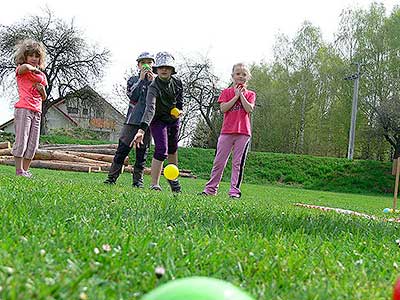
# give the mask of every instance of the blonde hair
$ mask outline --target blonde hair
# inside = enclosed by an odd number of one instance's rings
[[[23,64],[27,62],[27,56],[35,54],[39,55],[39,68],[43,70],[45,67],[45,63],[46,53],[44,45],[40,42],[30,39],[26,39],[21,41],[16,45],[16,49],[14,57],[15,57],[15,63],[18,65]]]
[[[240,68],[241,68],[246,72],[248,76],[247,81],[251,79],[252,76],[250,71],[248,67],[245,63],[240,62],[235,64],[234,64],[232,68],[232,75],[233,75],[235,68],[239,67]]]

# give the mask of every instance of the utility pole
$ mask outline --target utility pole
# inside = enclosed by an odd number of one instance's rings
[[[344,79],[347,80],[354,80],[353,100],[352,103],[351,121],[349,135],[349,140],[347,157],[349,160],[353,160],[354,150],[355,132],[356,124],[357,111],[358,101],[359,78],[360,76],[360,64],[359,62],[355,63],[353,63],[357,65],[357,73],[349,76]]]

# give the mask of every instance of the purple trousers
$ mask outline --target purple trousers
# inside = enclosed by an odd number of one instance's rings
[[[217,145],[217,152],[214,161],[210,179],[206,184],[204,191],[207,194],[216,196],[223,173],[231,152],[232,152],[232,164],[231,183],[229,193],[230,196],[241,195],[240,187],[243,177],[244,168],[250,140],[250,136],[241,134],[220,134]]]
[[[168,154],[173,154],[177,151],[178,147],[178,139],[180,123],[179,118],[175,123],[169,124],[165,123],[159,120],[153,120],[150,125],[151,134],[152,134],[155,146],[154,156],[153,157],[159,161],[163,161],[167,158]]]

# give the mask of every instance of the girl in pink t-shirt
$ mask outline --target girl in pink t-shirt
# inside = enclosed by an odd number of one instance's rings
[[[40,70],[44,70],[45,56],[45,49],[42,43],[31,40],[24,40],[16,46],[15,61],[17,65],[16,72],[16,79],[18,88],[19,98],[18,102],[14,106],[15,109],[14,114],[15,142],[13,146],[12,153],[15,159],[16,173],[17,176],[32,177],[29,168],[39,144],[42,103],[47,97],[45,89],[47,85],[47,80],[45,74]]]
[[[224,114],[224,118],[221,131],[217,145],[217,150],[210,179],[206,184],[203,195],[216,195],[224,170],[230,154],[232,151],[232,163],[231,184],[229,194],[230,198],[241,198],[241,192],[240,187],[243,177],[243,171],[251,136],[250,115],[254,108],[256,96],[255,92],[246,89],[246,85],[251,76],[250,72],[246,65],[242,63],[238,63],[233,66],[232,75],[233,86],[222,91],[218,100],[221,110]]]

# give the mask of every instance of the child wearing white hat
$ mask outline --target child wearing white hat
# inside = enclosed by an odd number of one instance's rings
[[[180,116],[182,112],[183,100],[183,88],[181,80],[173,75],[176,74],[175,60],[173,56],[167,52],[157,52],[155,63],[153,69],[158,75],[149,87],[146,102],[146,108],[141,121],[140,128],[134,138],[132,144],[137,147],[142,147],[143,137],[146,130],[149,126],[155,143],[155,150],[151,167],[151,189],[161,191],[161,187],[159,182],[163,163],[167,158],[169,163],[176,165],[178,164],[177,149],[178,151],[178,137],[180,125]],[[171,188],[172,192],[177,193],[181,192],[181,187],[179,181],[177,180],[168,180]],[[171,111],[175,111],[178,109],[179,114],[171,113]]]

